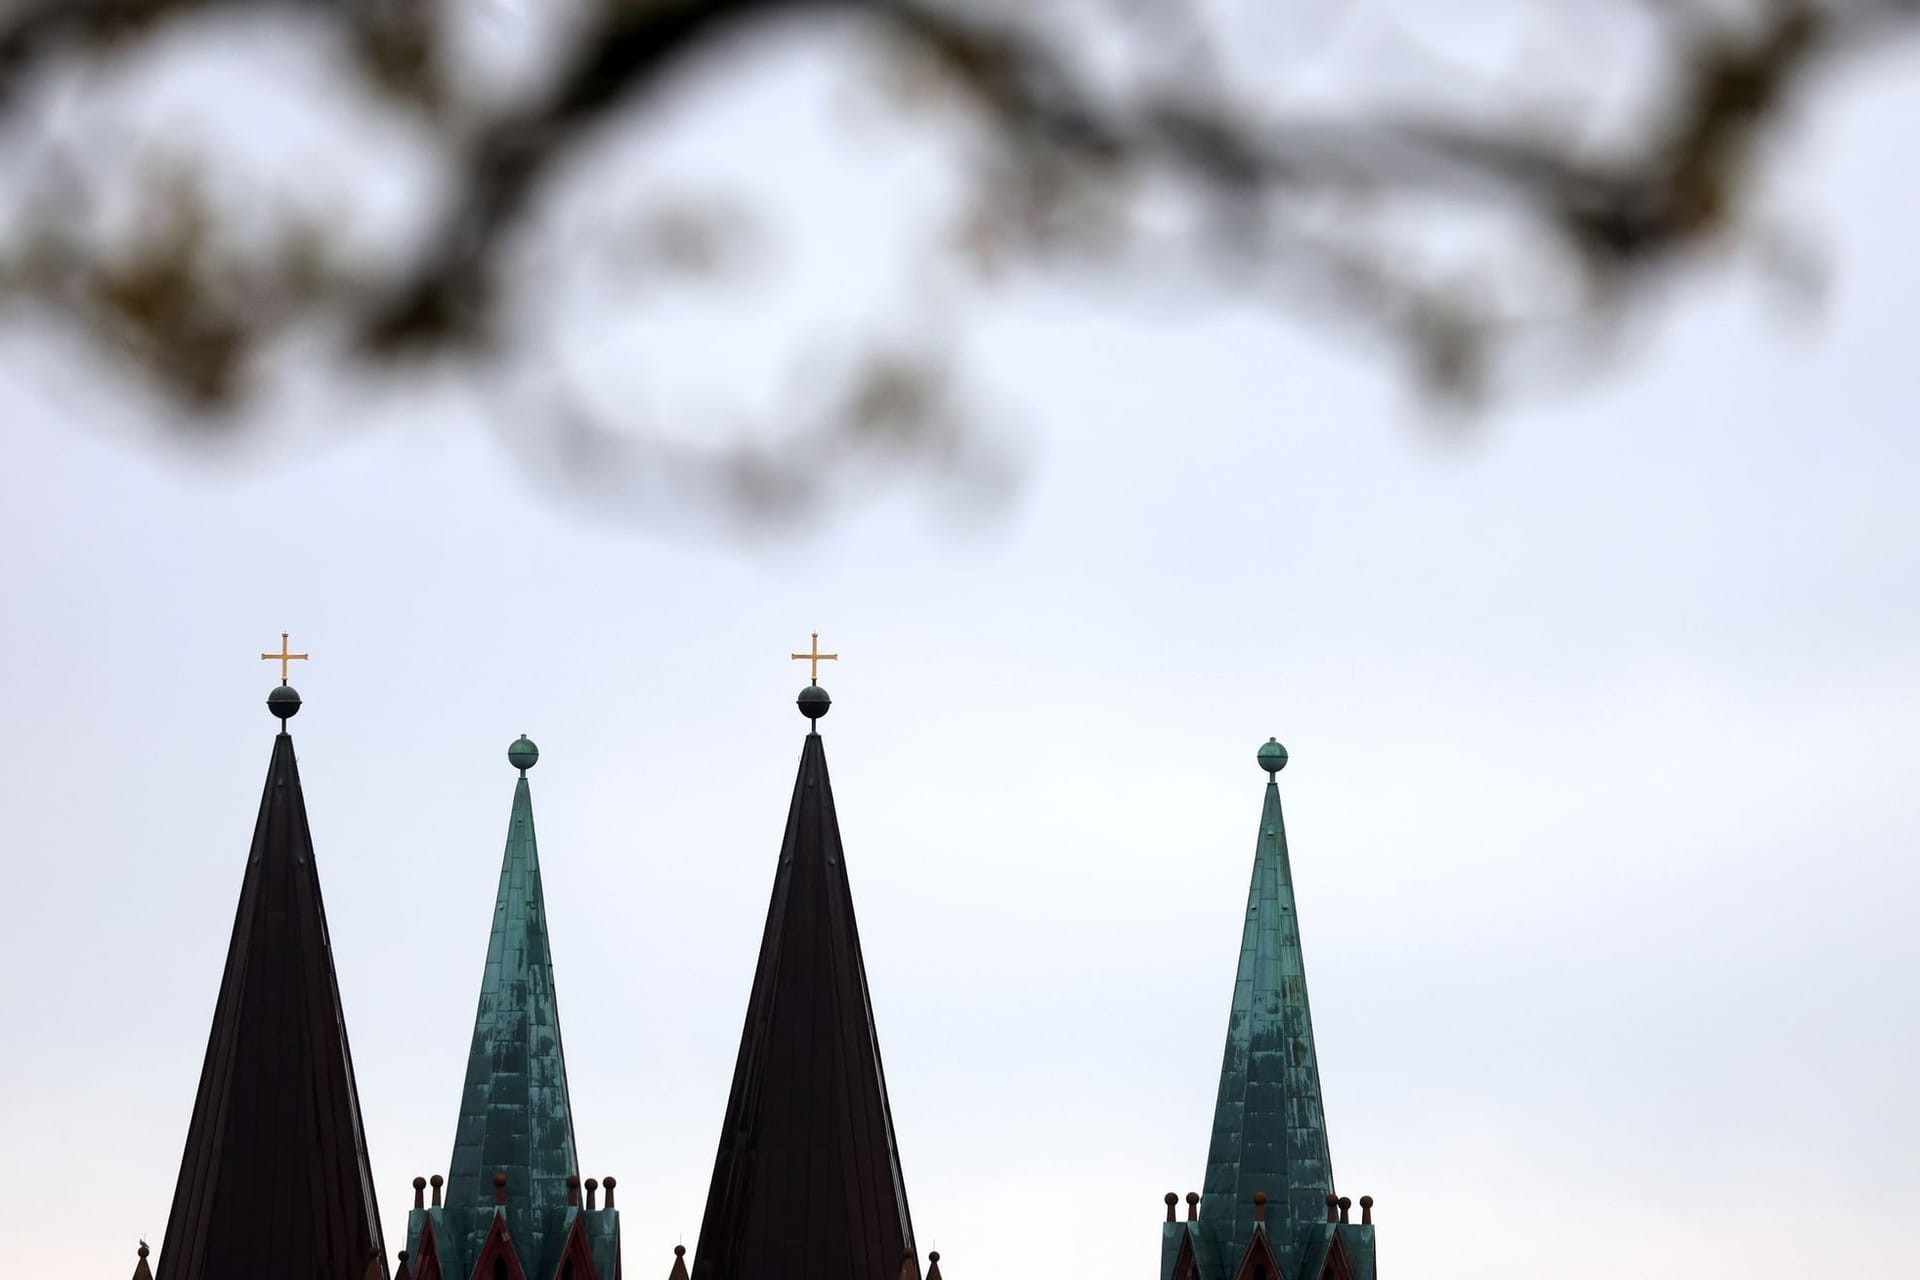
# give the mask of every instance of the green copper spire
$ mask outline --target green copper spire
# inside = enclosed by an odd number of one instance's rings
[[[1267,1201],[1264,1229],[1287,1275],[1294,1275],[1309,1240],[1324,1236],[1325,1204],[1333,1182],[1291,872],[1276,776],[1288,761],[1285,749],[1271,739],[1256,755],[1268,775],[1200,1212],[1201,1251],[1223,1276],[1239,1265],[1254,1231],[1254,1193],[1264,1191]]]
[[[494,1175],[505,1173],[507,1227],[530,1274],[551,1275],[564,1241],[569,1179],[578,1169],[527,770],[538,761],[538,749],[523,735],[508,751],[509,762],[519,770],[446,1192],[450,1234],[441,1244],[464,1253],[459,1262],[471,1267],[495,1219]]]

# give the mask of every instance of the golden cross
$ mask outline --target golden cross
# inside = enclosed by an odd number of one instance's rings
[[[810,662],[810,679],[817,685],[818,673],[818,662],[824,660],[838,660],[838,653],[821,653],[818,649],[818,633],[812,633],[811,651],[807,653],[795,653],[790,656],[794,660],[806,660]]]
[[[304,653],[289,653],[288,633],[282,633],[282,648],[278,654],[266,653],[260,655],[262,660],[272,660],[279,661],[281,665],[281,675],[283,686],[288,682],[288,663],[293,660],[308,660],[309,655]]]

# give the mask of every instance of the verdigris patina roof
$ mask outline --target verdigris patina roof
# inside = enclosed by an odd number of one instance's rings
[[[524,735],[509,748],[509,762],[520,771],[516,784],[446,1191],[445,1221],[450,1229],[440,1242],[457,1268],[472,1266],[495,1217],[494,1174],[505,1173],[508,1228],[528,1274],[549,1275],[564,1242],[568,1213],[568,1180],[578,1169],[547,922],[527,770],[537,762],[538,750]]]
[[[1258,751],[1258,763],[1268,773],[1199,1216],[1202,1270],[1237,1267],[1254,1232],[1254,1192],[1266,1193],[1268,1236],[1283,1254],[1305,1249],[1310,1224],[1317,1234],[1334,1185],[1295,900],[1276,773],[1288,762],[1285,750],[1272,739]]]

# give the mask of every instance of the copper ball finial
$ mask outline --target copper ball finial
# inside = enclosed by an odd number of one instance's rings
[[[679,1245],[677,1244],[674,1249],[674,1253],[677,1259],[683,1257],[686,1251],[684,1245]]]
[[[1178,1197],[1176,1193],[1169,1191],[1164,1198],[1167,1216],[1165,1221],[1172,1223],[1176,1221],[1176,1207],[1178,1203]]]
[[[138,1242],[137,1256],[141,1259],[146,1259],[149,1255],[149,1248],[146,1241],[142,1240]]]
[[[941,1254],[937,1251],[932,1251],[929,1255],[929,1259],[931,1263],[938,1264]]]
[[[604,1208],[611,1210],[615,1207],[614,1195],[616,1186],[616,1177],[609,1175],[602,1180],[602,1186],[605,1192]]]
[[[1350,1198],[1342,1196],[1338,1199],[1339,1221],[1344,1224],[1349,1222],[1349,1214],[1352,1202]]]
[[[1338,1206],[1338,1196],[1331,1192],[1326,1195],[1325,1200],[1327,1211],[1327,1222],[1337,1222]]]
[[[1265,1219],[1267,1200],[1266,1192],[1257,1190],[1253,1194],[1253,1221],[1262,1223]]]
[[[1372,1211],[1375,1201],[1371,1195],[1363,1195],[1359,1201],[1362,1211],[1362,1225],[1372,1225]]]
[[[432,1190],[432,1196],[431,1203],[433,1207],[442,1207],[442,1189],[445,1180],[441,1175],[436,1173],[429,1180]]]
[[[1187,1221],[1197,1221],[1197,1210],[1202,1198],[1197,1192],[1190,1192],[1186,1195],[1186,1201],[1188,1208]]]
[[[499,1205],[505,1205],[506,1199],[507,1175],[503,1172],[497,1172],[493,1175],[494,1197],[494,1204]]]
[[[422,1176],[416,1176],[412,1181],[414,1192],[413,1209],[421,1209],[425,1207],[424,1194],[427,1184],[426,1178]]]

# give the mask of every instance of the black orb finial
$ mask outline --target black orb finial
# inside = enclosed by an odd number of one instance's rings
[[[802,714],[812,721],[816,721],[827,713],[831,706],[831,698],[824,688],[816,684],[811,684],[801,690],[796,700],[796,704]]]
[[[300,710],[302,701],[297,691],[289,685],[283,684],[272,689],[267,699],[267,705],[270,712],[284,723]]]

